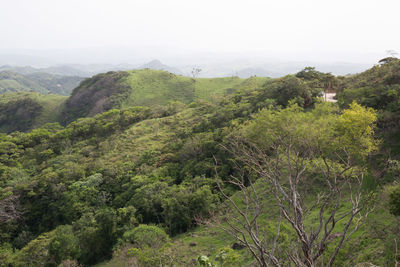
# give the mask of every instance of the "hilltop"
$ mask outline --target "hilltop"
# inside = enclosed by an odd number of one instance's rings
[[[149,62],[138,67],[137,69],[147,69],[159,70],[163,70],[179,75],[183,75],[183,72],[177,68],[169,66],[164,64],[159,60],[153,60]]]
[[[73,84],[83,79],[78,77],[66,77],[43,73],[36,73],[24,75],[6,71],[0,72],[3,78],[0,82],[0,89],[2,85],[6,94],[0,95],[3,113],[0,132],[29,131],[46,123],[57,122],[65,124],[82,117],[92,116],[116,108],[123,109],[135,106],[147,106],[157,110],[168,104],[176,101],[188,104],[197,100],[219,102],[224,95],[231,94],[242,89],[254,89],[263,85],[267,78],[255,77],[247,79],[241,79],[237,77],[221,78],[201,78],[195,79],[170,73],[166,71],[145,69],[139,70],[103,73],[83,80],[79,86],[75,88],[69,97],[61,97],[69,92],[61,91],[65,88],[53,84],[57,82],[63,82],[64,86],[71,88]],[[45,88],[52,88],[53,95]]]
[[[138,70],[115,72],[109,72],[104,74],[100,74],[84,81],[72,92],[71,97],[67,100],[63,114],[65,122],[70,122],[80,117],[92,116],[99,113],[115,108],[123,108],[133,106],[149,106],[153,107],[162,106],[175,101],[179,101],[186,104],[199,100],[209,101],[216,100],[226,94],[230,94],[243,88],[253,89],[262,85],[268,78],[254,77],[247,79],[242,79],[237,77],[219,78],[192,78],[178,75],[165,71],[145,69],[143,70]]]

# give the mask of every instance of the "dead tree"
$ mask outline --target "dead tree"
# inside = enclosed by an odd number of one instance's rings
[[[13,194],[11,195],[6,197],[1,200],[0,201],[0,224],[6,223],[17,220],[21,217],[20,204],[18,195]]]
[[[193,78],[197,78],[200,73],[202,70],[201,68],[195,67],[194,67],[191,72]]]
[[[223,147],[235,156],[237,169],[241,170],[238,176],[231,176],[229,180],[225,181],[239,189],[242,202],[241,206],[230,196],[224,193],[221,182],[218,183],[219,188],[229,205],[239,217],[229,216],[226,221],[229,227],[221,227],[227,232],[248,248],[260,266],[289,266],[293,264],[297,266],[314,266],[322,261],[322,255],[326,260],[326,266],[332,266],[342,246],[359,227],[362,219],[366,217],[370,211],[368,207],[369,196],[364,196],[361,191],[364,170],[353,164],[350,158],[346,156],[346,151],[339,155],[340,162],[335,162],[305,144],[297,146],[286,139],[272,145],[268,150],[264,150],[249,142],[237,138],[231,141],[231,147]],[[259,216],[266,212],[263,208],[262,194],[271,194],[279,211],[279,216],[276,220],[276,233],[274,238],[266,238],[266,233],[260,230]],[[296,239],[289,250],[285,251],[280,250],[278,240],[280,236],[282,219],[295,231]],[[310,170],[318,170],[320,187],[324,188],[311,200],[305,200],[309,187],[312,183]],[[317,224],[307,225],[305,219],[314,211],[318,210]],[[260,180],[255,184],[243,168],[247,169],[256,174]],[[265,183],[269,190],[265,192],[259,192],[259,183]],[[344,210],[339,209],[344,201],[351,203],[351,208]],[[323,255],[328,246],[333,246],[333,252],[329,255]],[[344,228],[342,232],[335,231],[337,224],[343,224]]]
[[[377,142],[374,138],[374,127],[377,117],[374,111],[353,103],[339,115],[332,106],[322,102],[311,111],[305,112],[295,104],[280,110],[273,109],[260,111],[258,115],[233,136],[224,149],[231,154],[237,171],[230,177],[217,178],[219,188],[232,212],[225,215],[225,222],[214,224],[223,228],[249,249],[260,266],[305,266],[310,267],[318,265],[332,266],[340,250],[358,228],[370,211],[370,194],[361,191],[365,171],[366,157],[377,148]],[[232,197],[224,192],[225,188],[219,180],[234,186],[240,191]],[[271,222],[276,222],[273,232],[264,226]],[[287,242],[283,242],[281,238],[287,238]]]

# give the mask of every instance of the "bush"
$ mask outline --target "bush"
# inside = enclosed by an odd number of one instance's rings
[[[74,231],[79,241],[81,248],[81,252],[79,262],[90,265],[99,262],[99,261],[111,258],[112,254],[112,248],[117,241],[116,230],[117,232],[116,225],[117,216],[115,211],[109,208],[105,208],[96,212],[96,214],[86,213],[73,225]]]
[[[166,234],[164,230],[156,226],[150,225],[140,225],[132,230],[128,231],[123,234],[123,239],[128,242],[129,242],[139,248],[143,248],[147,247],[152,248],[159,248],[163,246],[169,239],[168,235]]]
[[[73,230],[71,225],[66,225],[64,226],[60,226],[56,228],[55,232],[55,236],[49,244],[49,254],[52,259],[54,263],[59,264],[64,260],[69,260],[78,259],[80,251],[79,242],[78,238],[74,236]]]

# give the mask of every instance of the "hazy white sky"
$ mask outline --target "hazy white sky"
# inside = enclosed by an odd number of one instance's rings
[[[267,55],[284,56],[295,59],[309,59],[342,60],[349,58],[354,61],[362,61],[363,57],[385,53],[389,49],[400,50],[399,19],[400,4],[399,0],[248,0],[242,1],[228,0],[59,0],[0,0],[0,52],[21,49],[66,49],[100,47],[131,47],[144,46],[165,47],[202,52],[208,51],[221,52],[263,53]]]

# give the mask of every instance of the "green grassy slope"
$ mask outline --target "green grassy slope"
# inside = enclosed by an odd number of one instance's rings
[[[91,116],[115,108],[127,108],[133,106],[144,106],[159,107],[164,106],[171,102],[178,101],[188,104],[194,101],[201,100],[216,102],[225,94],[230,94],[241,89],[253,89],[261,87],[267,78],[254,77],[247,79],[241,79],[237,77],[205,79],[205,78],[193,79],[189,77],[180,76],[164,71],[146,69],[126,72],[111,72],[97,75],[84,81],[80,86],[76,88],[70,98],[47,94],[41,94],[30,92],[1,95],[3,115],[0,131],[9,132],[16,130],[25,131],[38,127],[48,122],[60,122],[67,124],[81,117]],[[33,90],[47,92],[45,88],[38,85],[35,81],[39,79],[50,84],[54,83],[49,75],[39,74],[35,79],[27,80],[21,75],[11,73],[13,78],[0,80],[0,84],[7,84],[20,91]],[[18,77],[27,83],[19,82]]]
[[[269,78],[253,77],[246,79],[242,79],[238,77],[210,78],[193,78],[177,75],[163,71],[146,69],[127,72],[130,74],[122,80],[131,87],[132,92],[127,100],[123,102],[123,105],[164,105],[171,101],[180,101],[185,103],[189,103],[196,100],[201,100],[210,101],[219,96],[232,93],[242,88],[253,89],[261,86]]]
[[[111,72],[94,76],[93,78],[87,79],[78,87],[74,90],[64,109],[65,123],[71,122],[77,118],[95,115],[113,108],[124,108],[132,106],[162,106],[175,101],[179,101],[187,104],[197,100],[211,101],[226,94],[232,93],[240,89],[254,89],[261,86],[268,78],[262,78],[254,77],[247,79],[242,79],[237,77],[221,78],[203,78],[195,79],[188,77],[176,75],[165,71],[147,69],[121,72]]]
[[[178,76],[169,72],[146,69],[142,70],[128,72],[128,76],[124,78],[122,82],[126,83],[130,87],[131,91],[128,98],[122,102],[122,106],[141,105],[163,105],[175,100],[187,103],[194,100],[195,90],[195,81],[188,77]]]
[[[221,96],[225,94],[230,94],[238,90],[243,89],[253,89],[261,87],[268,78],[260,77],[251,77],[247,79],[243,79],[238,77],[227,77],[223,78],[196,78],[196,89],[195,94],[196,98],[206,100],[212,100],[216,97]]]

